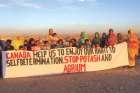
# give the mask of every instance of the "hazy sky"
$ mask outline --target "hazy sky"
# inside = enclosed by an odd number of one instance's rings
[[[79,26],[85,26],[85,28],[92,27],[96,28],[98,26],[110,25],[117,26],[121,28],[135,26],[133,27],[139,28],[140,22],[140,0],[0,0],[0,27],[11,27],[16,28],[20,27],[22,28],[26,27],[30,28],[36,28],[55,27],[61,27],[67,29],[67,27],[75,27],[79,28],[83,28]]]

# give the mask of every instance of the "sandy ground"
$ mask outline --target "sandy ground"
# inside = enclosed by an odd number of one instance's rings
[[[38,77],[23,78],[9,79],[4,79],[6,80],[0,79],[0,93],[140,93],[140,59],[139,62],[136,67],[132,69],[124,68],[118,68],[109,70],[94,72],[80,73],[72,74],[54,75]]]

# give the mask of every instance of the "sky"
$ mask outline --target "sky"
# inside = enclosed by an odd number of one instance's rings
[[[22,28],[26,29],[30,28],[34,29],[54,27],[55,28],[60,28],[59,30],[65,31],[65,30],[69,31],[88,30],[103,30],[106,28],[113,27],[117,29],[125,30],[129,27],[133,27],[138,30],[140,30],[140,26],[139,28],[140,22],[140,0],[0,0],[0,28]]]

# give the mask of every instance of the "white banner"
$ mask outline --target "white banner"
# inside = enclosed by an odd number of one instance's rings
[[[128,60],[128,54],[127,47],[127,43],[121,43],[123,44],[119,44],[114,47],[103,48],[97,49],[87,49],[69,48],[53,49],[49,50],[31,51],[3,51],[2,53],[3,59],[2,57],[3,71],[3,78],[12,78],[19,77],[36,76],[53,74],[72,73],[81,72],[96,71],[110,69],[123,66],[129,65]]]

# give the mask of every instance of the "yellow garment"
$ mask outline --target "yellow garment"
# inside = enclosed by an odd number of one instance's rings
[[[51,42],[53,37],[51,36],[53,35],[47,35],[47,41],[50,42]]]
[[[19,46],[23,45],[23,40],[14,40],[13,39],[12,44],[17,51],[19,48]]]
[[[129,60],[129,65],[130,67],[134,67],[135,65],[135,60]]]
[[[130,32],[128,35],[128,47],[129,61],[129,65],[131,66],[135,66],[135,58],[138,54],[138,39],[135,33],[131,30],[129,30]]]

